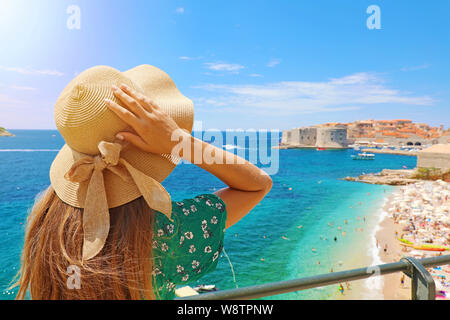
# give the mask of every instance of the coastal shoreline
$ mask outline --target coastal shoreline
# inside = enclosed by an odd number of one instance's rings
[[[393,222],[393,219],[388,216],[389,209],[393,207],[394,198],[399,191],[398,187],[391,194],[387,200],[383,208],[384,214],[379,224],[379,228],[375,235],[375,240],[378,245],[378,256],[382,264],[401,261],[402,255],[400,254],[402,247],[394,234],[401,234],[401,227]],[[411,286],[411,282],[409,278],[405,276],[404,279],[404,285],[401,287],[401,280],[403,273],[399,272],[382,276],[383,278],[383,283],[382,292],[384,300],[407,300],[411,299],[411,294],[410,290]],[[384,249],[386,245],[386,252]]]
[[[448,240],[448,224],[438,218],[443,211],[448,210],[448,195],[449,186],[444,182],[423,181],[412,185],[401,187],[396,187],[387,200],[383,208],[383,218],[375,235],[378,251],[378,255],[382,263],[399,262],[403,257],[410,256],[418,258],[435,256],[441,253],[430,251],[425,251],[418,248],[410,248],[402,245],[398,238],[413,237],[411,241],[417,245],[423,244],[424,239],[431,239],[433,244],[445,243],[445,236]],[[385,300],[411,300],[411,279],[399,272],[383,276],[383,295]],[[449,278],[440,268],[427,268],[435,280],[437,290],[447,291],[447,299],[449,298],[448,289],[444,289],[440,284],[439,276]],[[407,207],[401,206],[407,199]],[[411,232],[411,226],[415,227]],[[424,199],[427,204],[423,205]],[[424,224],[425,220],[429,222]],[[418,207],[423,209],[416,209]]]
[[[373,212],[373,218],[376,222],[367,240],[367,245],[368,259],[363,256],[355,256],[352,260],[357,261],[354,265],[358,267],[372,266],[400,261],[403,257],[412,256],[418,258],[440,254],[435,252],[418,250],[402,246],[398,239],[409,232],[405,230],[405,217],[394,220],[392,213],[394,213],[402,196],[408,194],[407,187],[401,186],[397,186],[386,196],[382,205]],[[351,281],[351,290],[346,290],[344,295],[335,296],[337,299],[348,300],[411,300],[411,279],[399,272],[391,274],[371,277],[363,280]],[[429,268],[429,270],[434,276],[437,287],[436,273],[446,277],[444,272]],[[426,227],[420,227],[420,222],[415,222],[417,229],[420,235],[422,230],[427,233]],[[425,183],[423,181],[416,186],[410,186],[413,188],[418,188]],[[407,218],[413,216],[412,213],[406,215]],[[407,205],[411,212],[412,204]],[[439,239],[433,238],[434,242]],[[427,182],[431,185],[433,182]],[[439,207],[438,204],[435,209]]]
[[[383,149],[369,148],[365,148],[360,151],[369,153],[388,154],[396,155],[413,156],[417,156],[419,152],[415,151],[396,150],[388,149]]]
[[[321,147],[317,146],[299,145],[281,145],[277,146],[273,146],[272,149],[278,149],[282,150],[289,149],[310,149],[315,150],[319,148],[319,149],[334,150],[345,150],[350,149],[350,147],[346,147],[320,146]]]
[[[385,263],[385,261],[381,258],[381,254],[378,249],[376,239],[380,232],[387,235],[390,234],[389,230],[385,230],[383,227],[387,217],[387,213],[386,209],[394,195],[396,190],[391,190],[383,199],[380,205],[375,208],[370,214],[371,224],[369,232],[365,240],[365,255],[358,255],[353,258],[352,269],[373,266]],[[346,290],[344,295],[340,295],[335,298],[342,300],[381,300],[386,299],[385,290],[385,281],[384,277],[379,277],[375,276],[369,278],[353,281],[350,282],[350,290]]]

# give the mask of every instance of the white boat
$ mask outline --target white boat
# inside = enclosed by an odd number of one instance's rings
[[[360,150],[360,146],[357,144],[351,144],[347,146],[355,150]]]
[[[375,154],[369,153],[367,153],[363,152],[365,153],[360,153],[357,155],[352,155],[353,160],[374,160],[375,158]]]
[[[196,291],[200,293],[205,292],[209,292],[216,291],[219,289],[214,285],[208,285],[202,284],[192,288]]]

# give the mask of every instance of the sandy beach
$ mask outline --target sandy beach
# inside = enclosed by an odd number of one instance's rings
[[[450,184],[439,180],[434,182],[426,181],[398,188],[389,198],[383,209],[387,214],[381,223],[379,231],[375,235],[379,250],[379,256],[383,263],[395,262],[406,256],[412,256],[419,259],[449,253],[450,235]],[[401,273],[383,276],[383,291],[384,299],[393,300],[411,299],[411,286],[410,279]],[[450,265],[428,269],[435,280],[437,295],[437,299],[450,299]],[[427,251],[423,245],[446,247],[447,251]],[[408,244],[403,244],[399,239],[403,239]],[[400,283],[403,277],[404,283]]]
[[[395,262],[407,256],[412,256],[418,259],[443,254],[449,254],[450,242],[450,184],[442,181],[423,181],[411,185],[399,187],[388,197],[382,209],[378,213],[379,222],[374,231],[368,244],[368,252],[374,249],[376,254],[368,261],[367,257],[357,257],[361,260],[354,267],[360,267],[364,266]],[[337,299],[359,300],[364,299],[411,300],[411,280],[401,272],[388,275],[350,282],[349,290],[345,290],[345,295],[340,295]],[[437,300],[450,300],[450,265],[433,268],[428,268],[436,283]],[[428,246],[448,248],[444,251],[436,251],[422,250]],[[399,239],[403,239],[402,243]]]
[[[393,219],[386,215],[380,224],[379,229],[375,236],[379,247],[377,251],[382,263],[398,262],[403,256],[402,247],[394,235],[401,233],[401,227],[397,224],[395,224]],[[411,281],[407,276],[403,277],[404,281],[404,285],[401,285],[401,280],[404,273],[396,273],[383,276],[383,287],[382,292],[384,300],[407,300],[411,299],[411,289],[410,285]],[[383,209],[386,213],[392,204],[393,194]],[[384,250],[386,245],[386,253]]]

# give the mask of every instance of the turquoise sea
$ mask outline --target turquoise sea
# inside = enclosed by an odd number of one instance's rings
[[[353,161],[350,156],[354,150],[332,151],[298,150],[279,150],[279,171],[272,176],[274,183],[271,192],[254,210],[236,225],[227,230],[224,247],[230,261],[223,254],[215,272],[207,275],[197,283],[214,284],[221,289],[240,287],[290,279],[329,272],[332,267],[335,272],[353,266],[355,260],[368,258],[367,241],[377,221],[376,213],[392,188],[344,181],[339,178],[380,171],[384,168],[399,169],[403,167],[412,168],[416,165],[416,157],[377,154],[375,161]],[[0,299],[13,299],[16,293],[6,290],[19,267],[26,217],[37,193],[49,186],[48,170],[53,159],[64,142],[57,131],[35,130],[10,130],[16,137],[0,137],[0,250]],[[224,186],[218,179],[194,165],[184,163],[179,165],[163,183],[174,200],[193,197],[199,193],[212,192]],[[335,286],[275,296],[278,299],[322,299],[333,298],[337,291]],[[233,148],[234,142],[223,146],[229,150],[244,150],[248,153],[251,147],[243,145]]]

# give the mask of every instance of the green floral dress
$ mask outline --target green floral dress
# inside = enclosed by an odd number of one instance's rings
[[[164,215],[157,211],[154,222],[153,251],[154,260],[153,283],[153,289],[157,299],[169,300],[175,298],[175,287],[178,285],[182,286],[199,279],[216,268],[223,245],[225,226],[227,216],[225,203],[216,194],[202,194],[194,198],[172,203],[172,222]]]

